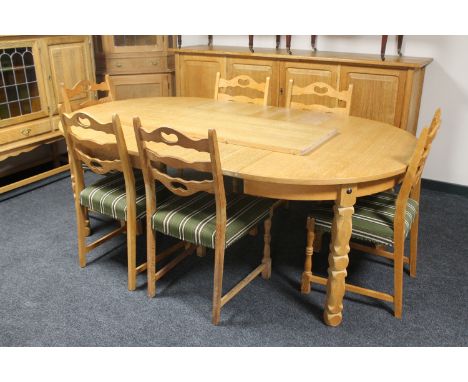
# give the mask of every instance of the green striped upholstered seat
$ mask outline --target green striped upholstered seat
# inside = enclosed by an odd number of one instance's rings
[[[393,229],[393,225],[395,214],[395,203],[398,195],[391,191],[387,191],[381,193],[369,196],[358,198],[354,207],[354,213],[352,219],[352,238],[393,246]],[[330,230],[333,217],[333,205],[330,203],[314,203],[309,215],[315,219],[315,225]],[[418,211],[418,204],[415,200],[409,199],[406,209],[405,218],[405,237],[407,236]]]
[[[201,192],[188,197],[173,196],[157,206],[156,211],[152,218],[152,229],[168,235],[203,247],[215,248],[216,220],[216,208],[214,195]],[[267,216],[276,200],[253,197],[241,194],[232,194],[227,201],[226,210],[227,214],[226,241],[226,248],[245,235],[253,227]]]
[[[113,173],[106,176],[102,179],[84,189],[80,195],[80,204],[91,210],[106,215],[119,220],[127,220],[127,204],[125,188],[125,183],[123,173]],[[143,218],[146,213],[145,186],[143,177],[141,171],[134,171],[135,180],[136,200],[136,213],[137,219]],[[157,201],[160,202],[168,197],[170,193],[162,184],[157,184]]]

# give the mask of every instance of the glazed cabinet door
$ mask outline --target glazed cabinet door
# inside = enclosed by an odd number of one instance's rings
[[[402,70],[360,67],[343,66],[341,70],[341,81],[340,86],[341,90],[346,89],[351,83],[353,86],[353,90],[351,106],[351,115],[366,118],[391,124],[399,127],[400,125],[403,106],[406,76],[406,72]]]
[[[45,88],[44,77],[43,62],[38,42],[33,40],[21,40],[19,41],[12,41],[0,42],[0,128],[12,125],[41,118],[48,115],[48,101]],[[34,135],[36,133],[29,128],[23,130],[20,134],[15,140]],[[10,138],[4,140],[0,138],[0,144],[10,142]]]
[[[283,107],[285,106],[286,97],[289,81],[291,78],[295,86],[304,87],[316,82],[322,82],[330,85],[336,88],[338,87],[339,69],[338,65],[326,65],[310,63],[290,62],[283,62],[280,69],[281,75],[279,94],[279,105]],[[329,97],[322,97],[314,95],[302,95],[300,96],[294,96],[294,101],[306,104],[319,104],[331,107],[336,107],[336,100]]]
[[[58,112],[58,104],[63,101],[60,89],[61,83],[64,83],[67,88],[71,88],[78,82],[85,79],[95,82],[94,75],[89,38],[84,38],[76,41],[55,43],[52,40],[48,45],[48,50],[50,65],[50,74],[49,79],[52,90],[53,100],[51,107],[53,115]],[[85,95],[76,97],[72,102],[81,103],[84,99]]]
[[[191,55],[177,55],[179,56],[176,63],[178,70],[176,79],[177,83],[177,95],[187,97],[196,97],[213,98],[216,79],[216,73],[220,72],[221,76],[225,76],[225,65],[226,59],[222,57],[218,57]]]
[[[227,58],[226,63],[226,78],[231,79],[239,75],[247,75],[259,83],[264,83],[267,77],[270,77],[270,87],[268,104],[272,106],[278,106],[278,93],[279,77],[278,62],[270,60],[245,59],[241,58]],[[261,98],[262,94],[256,90],[246,88],[242,89],[229,89],[231,95],[243,94],[252,98]]]
[[[107,53],[124,53],[147,52],[163,51],[167,48],[169,37],[160,35],[106,35],[108,36],[102,36],[103,51]]]
[[[111,77],[111,90],[116,100],[147,97],[168,96],[172,95],[172,87],[170,74],[145,74],[143,75],[136,75],[114,76]]]

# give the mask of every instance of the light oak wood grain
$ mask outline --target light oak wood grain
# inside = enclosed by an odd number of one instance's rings
[[[140,162],[145,181],[147,215],[147,251],[148,297],[154,297],[156,293],[156,281],[163,270],[156,271],[156,235],[152,227],[152,219],[158,208],[155,189],[155,180],[160,181],[173,193],[179,196],[188,196],[198,192],[207,192],[213,194],[215,201],[216,211],[215,255],[213,293],[212,323],[216,325],[220,322],[221,308],[257,276],[261,273],[264,278],[269,278],[271,273],[270,244],[270,227],[274,209],[272,206],[268,217],[265,221],[264,249],[262,263],[229,291],[223,296],[222,289],[224,265],[226,226],[227,219],[226,210],[226,198],[216,130],[208,130],[207,138],[193,139],[174,129],[167,127],[161,127],[154,129],[143,127],[139,118],[135,116],[133,124],[139,154]],[[167,173],[167,167],[175,163],[178,169],[184,169],[201,170],[212,175],[212,180],[197,181],[184,179],[182,174],[179,178]],[[205,162],[199,161],[194,162],[186,160],[185,155],[167,157],[158,152],[163,145],[171,147],[179,147],[181,153],[193,150],[210,156]],[[192,252],[196,249],[198,256],[204,256],[204,250],[200,247],[192,246]],[[178,262],[176,258],[173,267]]]
[[[131,125],[133,116],[139,115],[143,125],[168,126],[195,139],[207,134],[207,126],[222,129],[223,123],[228,123],[231,130],[254,133],[254,129],[263,124],[270,126],[269,134],[278,136],[286,141],[292,132],[302,132],[311,127],[332,127],[337,129],[338,134],[310,154],[300,156],[229,143],[218,143],[222,174],[244,179],[244,192],[252,195],[272,197],[279,193],[281,199],[298,200],[337,200],[337,220],[330,263],[330,283],[325,313],[326,322],[335,326],[342,320],[342,298],[345,288],[344,278],[346,265],[353,198],[378,192],[392,187],[400,181],[414,151],[416,140],[412,134],[388,124],[355,117],[345,117],[307,111],[292,110],[248,104],[222,102],[200,98],[166,98],[162,97],[113,102],[86,108],[87,112],[99,119],[105,119],[118,110],[121,117],[128,150],[133,159],[133,166],[141,166]],[[186,161],[193,162],[207,160],[206,154],[194,150],[182,152],[173,146],[166,148],[157,146],[158,154],[164,156],[182,156]],[[216,274],[218,283],[222,265],[218,262]],[[214,322],[218,321],[218,308],[213,311]],[[220,295],[218,290],[214,299],[219,307]],[[352,191],[351,197],[343,195],[350,187]],[[246,131],[246,118],[252,123]],[[220,121],[210,125],[211,121]]]
[[[170,126],[194,138],[201,137],[207,130],[206,124],[222,131],[222,122],[227,121],[230,127],[242,133],[251,132],[259,126],[270,127],[269,134],[285,141],[295,132],[300,133],[311,127],[337,128],[338,134],[310,154],[302,156],[275,152],[233,144],[219,143],[223,174],[253,182],[285,185],[291,194],[305,186],[321,186],[358,183],[375,181],[379,183],[385,179],[395,177],[404,173],[415,146],[415,138],[409,133],[384,123],[353,117],[341,117],[312,112],[276,108],[272,107],[265,108],[256,105],[218,102],[213,100],[181,97],[171,98],[160,97],[120,101],[90,107],[83,109],[100,120],[105,120],[118,110],[121,119],[129,153],[133,156],[137,156],[136,142],[131,130],[132,118],[137,114],[141,117],[142,123],[153,123],[159,126]],[[194,152],[185,157],[195,161],[201,154]],[[307,199],[307,195],[299,191],[297,199]],[[251,126],[245,127],[245,120],[252,122]],[[368,193],[378,192],[371,188]]]
[[[404,255],[405,229],[405,217],[408,200],[410,197],[419,203],[420,197],[421,175],[433,141],[436,136],[441,124],[441,113],[439,108],[435,113],[429,128],[424,128],[419,138],[401,185],[395,205],[395,217],[393,223],[393,252],[385,250],[382,245],[370,246],[358,243],[350,243],[351,248],[386,258],[393,262],[394,281],[392,294],[343,283],[347,273],[343,269],[348,261],[347,255],[350,247],[343,244],[350,241],[340,235],[351,235],[351,222],[348,218],[346,209],[340,209],[337,203],[342,203],[340,197],[334,207],[335,215],[332,227],[332,239],[329,261],[330,265],[328,280],[312,274],[312,259],[314,243],[314,220],[310,215],[307,220],[307,235],[306,256],[301,285],[301,293],[309,293],[312,281],[327,286],[327,297],[329,293],[334,297],[327,298],[324,320],[332,326],[338,325],[342,317],[342,307],[339,303],[345,290],[393,303],[395,317],[401,318],[403,307],[403,267],[405,263],[410,265],[410,276],[415,278],[416,274],[417,242],[418,238],[419,211],[416,212],[416,216],[410,228],[410,254],[409,258]],[[337,230],[339,224],[343,226]]]
[[[136,290],[136,277],[137,273],[136,266],[136,200],[135,181],[132,167],[119,118],[116,114],[112,116],[111,122],[100,123],[87,114],[78,111],[70,115],[62,113],[61,119],[68,151],[72,177],[72,185],[73,189],[77,222],[78,246],[79,263],[81,267],[86,267],[86,254],[98,246],[125,230],[127,235],[128,281],[128,290]],[[87,208],[80,204],[80,195],[85,187],[84,172],[82,163],[87,164],[90,169],[100,174],[104,174],[114,170],[122,172],[125,182],[125,189],[127,204],[127,219],[125,224],[90,244],[86,243],[87,230],[88,224]],[[101,142],[92,136],[87,139],[82,138],[90,131],[97,132],[103,136],[108,136],[114,143]]]
[[[244,47],[233,47],[213,46],[208,49],[202,45],[175,50],[177,77],[184,77],[184,86],[179,87],[177,95],[184,96],[212,97],[212,92],[203,82],[215,65],[220,72],[227,72],[228,76],[240,74],[246,74],[258,80],[261,74],[271,76],[270,97],[269,104],[273,106],[285,106],[288,81],[292,78],[298,86],[303,87],[314,82],[324,82],[341,91],[346,90],[353,84],[355,95],[350,113],[354,116],[372,119],[393,124],[415,134],[417,126],[425,67],[433,60],[425,58],[389,57],[383,62],[378,55],[369,55],[333,52],[292,51],[277,49],[256,49],[253,54]],[[296,96],[298,102],[308,105],[315,104],[331,107],[344,106],[343,101],[336,104],[336,100],[310,95]]]

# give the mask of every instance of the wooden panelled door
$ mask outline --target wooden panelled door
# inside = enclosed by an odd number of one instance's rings
[[[49,45],[48,48],[51,71],[50,78],[54,92],[55,102],[51,103],[52,113],[57,113],[57,105],[63,101],[59,85],[63,82],[67,88],[72,88],[78,82],[82,80],[87,79],[94,82],[94,74],[92,70],[90,46],[87,42],[80,41],[75,43]],[[87,98],[85,93],[79,98],[74,99],[77,103],[82,102]]]
[[[221,57],[205,57],[185,55],[181,55],[178,64],[178,76],[176,76],[177,86],[177,95],[187,97],[196,97],[213,98],[214,94],[216,75],[217,71],[221,73],[221,77],[224,77],[226,73],[225,68],[225,58]]]
[[[338,66],[293,62],[283,62],[280,69],[281,75],[280,87],[279,94],[280,92],[279,106],[285,106],[287,88],[289,80],[293,78],[295,86],[304,87],[315,82],[324,82],[336,88],[338,87]],[[328,107],[336,107],[337,100],[329,97],[321,97],[314,95],[303,95],[294,98],[294,101],[306,104],[317,104],[324,105]]]
[[[351,107],[351,115],[366,118],[391,124],[399,127],[401,120],[401,111],[403,106],[404,98],[406,76],[406,72],[402,70],[359,67],[343,66],[341,72],[341,82],[340,90],[348,89],[349,84],[353,84],[353,91]]]
[[[226,61],[226,79],[231,79],[239,75],[247,75],[259,83],[264,83],[267,77],[270,77],[270,87],[268,105],[274,106],[278,106],[278,91],[279,79],[278,62],[270,60],[244,59],[240,58],[228,58]],[[252,98],[257,98],[261,96],[258,91],[245,88],[243,89],[231,89],[231,95],[235,95],[242,94]]]

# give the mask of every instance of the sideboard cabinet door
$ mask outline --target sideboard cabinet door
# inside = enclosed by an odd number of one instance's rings
[[[135,98],[147,97],[170,96],[172,93],[170,77],[171,78],[170,74],[144,74],[142,75],[134,75],[112,76],[111,79],[111,90],[116,100]]]
[[[261,83],[265,82],[266,77],[270,77],[270,82],[269,99],[268,104],[272,106],[278,106],[278,91],[279,79],[278,62],[271,60],[246,59],[240,58],[228,58],[226,61],[226,78],[229,79],[241,75],[247,75],[257,82]],[[252,98],[262,98],[262,94],[257,91],[252,89],[245,88],[243,89],[231,89],[231,95],[242,94]]]
[[[196,97],[213,98],[216,79],[216,73],[220,72],[221,76],[225,76],[225,63],[226,61],[224,57],[180,55],[179,61],[178,76],[176,77],[177,85],[177,95],[187,97]]]
[[[346,66],[342,66],[341,73],[341,90],[347,89],[350,84],[353,84],[353,89],[351,109],[351,115],[384,122],[400,127],[404,97],[406,76],[406,71],[401,70]]]
[[[289,80],[292,79],[295,86],[304,87],[315,82],[324,82],[336,88],[338,87],[339,67],[336,65],[326,65],[310,63],[290,62],[282,62],[280,71],[281,75],[279,94],[280,94],[279,106],[285,107],[286,96]],[[311,104],[318,104],[330,107],[336,107],[336,100],[329,97],[322,97],[314,95],[302,95],[302,96],[293,97],[295,101],[308,105]]]
[[[64,83],[66,87],[71,88],[78,82],[84,79],[94,81],[94,72],[92,66],[92,62],[89,41],[86,39],[81,41],[69,43],[53,44],[49,45],[48,48],[51,71],[51,78],[54,100],[52,104],[52,110],[54,115],[57,111],[57,105],[63,101],[60,89],[61,83]],[[81,103],[86,95],[82,95],[72,100],[72,103]]]

